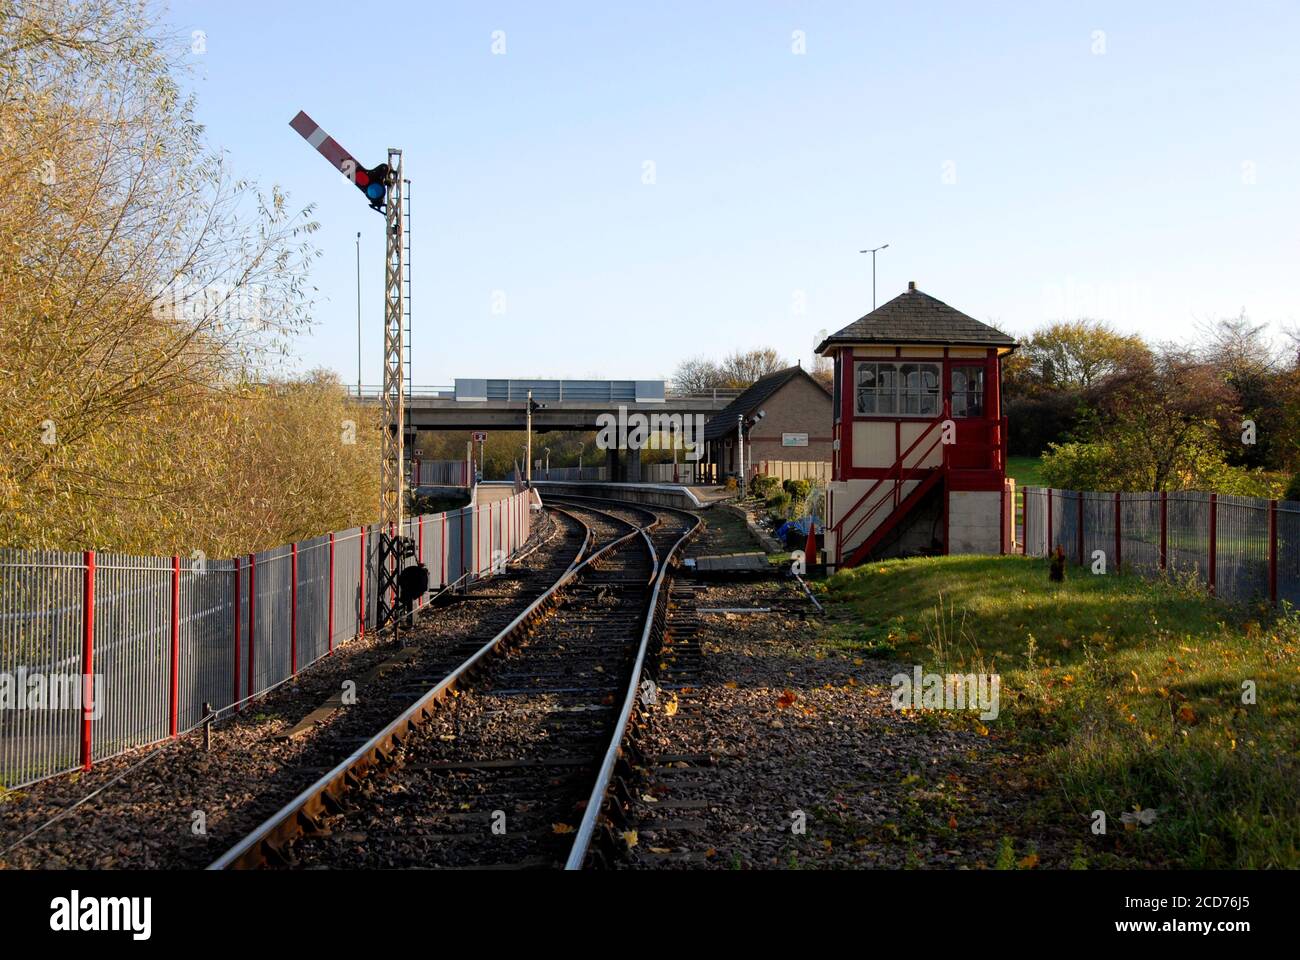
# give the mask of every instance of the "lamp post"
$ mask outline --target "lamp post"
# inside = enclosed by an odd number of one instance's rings
[[[585,442],[579,442],[578,461],[578,480],[581,481],[582,477],[583,453],[585,448]]]
[[[873,311],[876,307],[876,253],[881,250],[888,248],[889,244],[885,244],[876,248],[861,250],[860,253],[870,253],[872,257],[873,293]]]
[[[737,414],[738,430],[737,442],[738,446],[738,486],[740,498],[742,501],[745,496],[744,442],[744,418],[743,414]]]
[[[550,448],[543,448],[545,459],[545,477],[549,482],[549,460]]]
[[[360,242],[361,234],[358,230],[356,237],[356,272],[357,306],[358,370],[358,400],[361,399],[362,386],[361,337],[361,292],[360,279],[361,275],[360,264]]]
[[[743,501],[745,494],[745,477],[744,446],[745,430],[752,427],[765,417],[765,410],[759,409],[752,418],[746,419],[743,414],[738,414],[738,446],[740,474],[739,484],[740,496]]]

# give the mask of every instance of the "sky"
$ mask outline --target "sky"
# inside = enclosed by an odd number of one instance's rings
[[[167,20],[192,43],[190,80],[211,145],[224,150],[237,174],[286,188],[295,207],[313,203],[321,255],[313,270],[315,328],[295,344],[301,368],[329,367],[357,381],[356,233],[361,241],[362,381],[381,381],[383,218],[287,125],[300,108],[368,166],[400,146],[411,187],[413,383],[447,385],[456,377],[668,377],[683,358],[769,345],[808,366],[818,334],[843,327],[872,308],[872,258],[859,250],[890,244],[876,256],[878,303],[901,293],[909,282],[968,314],[1019,335],[1052,320],[1094,317],[1154,341],[1189,341],[1202,323],[1243,311],[1278,330],[1300,323],[1299,3],[660,2],[516,3],[173,0]]]

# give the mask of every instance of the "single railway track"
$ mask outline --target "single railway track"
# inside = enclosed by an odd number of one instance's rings
[[[580,522],[589,533],[582,556],[544,593],[384,728],[223,855],[210,867],[581,867],[604,821],[602,815],[652,637],[662,618],[666,564],[699,521],[682,511],[566,499],[550,508]]]

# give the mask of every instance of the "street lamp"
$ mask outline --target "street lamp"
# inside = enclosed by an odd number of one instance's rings
[[[585,442],[579,442],[578,461],[578,480],[581,481],[582,479],[583,453],[585,448]]]
[[[872,257],[873,285],[873,311],[876,307],[876,253],[881,250],[888,248],[889,244],[885,244],[879,247],[862,250],[859,253],[870,253]]]
[[[549,479],[549,459],[550,449],[544,446],[543,450],[545,458],[545,476],[548,481]]]
[[[743,414],[738,414],[738,453],[739,475],[739,489],[740,497],[743,501],[746,494],[745,475],[744,446],[745,430],[753,426],[765,417],[765,411],[760,409],[753,417],[746,419]]]

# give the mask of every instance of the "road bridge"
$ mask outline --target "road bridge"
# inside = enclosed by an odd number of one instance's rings
[[[711,418],[740,393],[738,389],[720,388],[704,393],[679,392],[669,388],[665,381],[601,381],[457,379],[453,386],[413,386],[408,400],[409,427],[414,430],[525,430],[528,391],[532,389],[534,401],[546,407],[533,413],[533,431],[541,433],[557,430],[598,430],[598,419],[603,413],[618,416],[621,408],[630,414]],[[378,386],[349,387],[349,393],[367,403],[379,404],[381,391]]]

